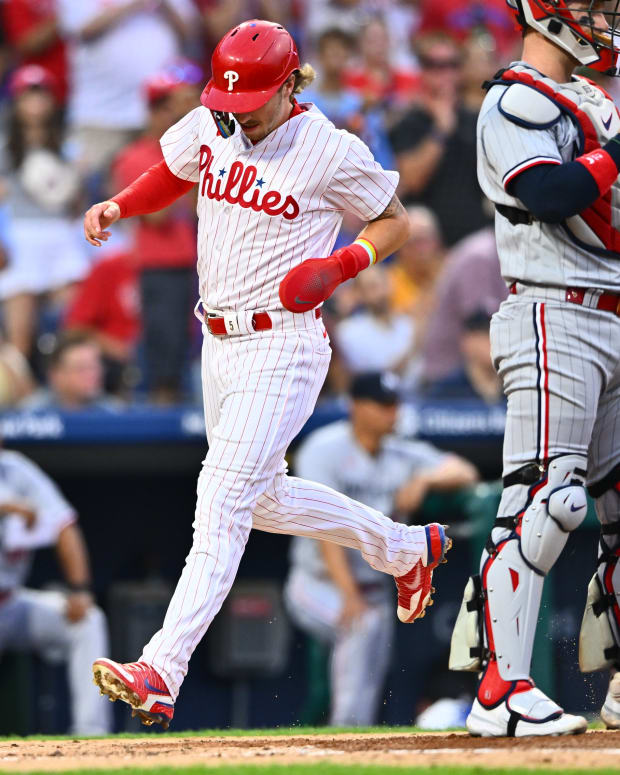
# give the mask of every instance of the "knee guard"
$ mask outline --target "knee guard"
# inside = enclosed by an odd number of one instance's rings
[[[589,492],[595,499],[597,515],[601,524],[601,533],[599,543],[598,568],[589,585],[587,599],[579,637],[579,665],[583,673],[614,667],[620,670],[620,609],[619,605],[620,587],[620,467],[618,464],[609,475],[596,484],[589,487]]]
[[[586,458],[578,455],[564,455],[549,462],[546,472],[536,465],[529,465],[506,477],[500,512],[514,514],[497,518],[482,558],[480,580],[471,579],[454,629],[450,665],[452,669],[480,670],[483,663],[491,659],[497,660],[501,677],[505,680],[524,678],[528,675],[544,578],[559,556],[571,532],[581,524],[587,512],[587,502],[585,488]]]

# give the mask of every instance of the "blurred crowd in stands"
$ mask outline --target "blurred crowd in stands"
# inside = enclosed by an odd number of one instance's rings
[[[395,371],[409,396],[477,397],[491,403],[500,399],[500,389],[489,359],[489,319],[507,292],[500,277],[492,230],[492,206],[483,200],[476,181],[475,123],[484,94],[481,83],[517,54],[519,39],[503,0],[197,0],[0,0],[0,287],[2,338],[0,345],[0,406],[79,408],[93,405],[111,409],[135,401],[163,405],[200,401],[196,371],[202,333],[191,311],[198,294],[195,273],[195,204],[192,193],[164,211],[123,223],[100,251],[92,250],[82,238],[81,216],[91,203],[110,197],[161,158],[158,137],[197,103],[210,71],[210,55],[217,40],[240,20],[259,16],[283,23],[298,41],[302,60],[314,64],[318,78],[300,99],[314,103],[338,126],[359,134],[383,166],[400,171],[399,195],[409,211],[413,236],[397,255],[339,290],[327,303],[326,318],[335,354],[324,394],[343,395],[353,374],[370,370]],[[362,224],[346,217],[339,243],[351,242]]]

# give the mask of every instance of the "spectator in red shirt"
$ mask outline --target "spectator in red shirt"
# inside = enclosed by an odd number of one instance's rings
[[[134,354],[134,349],[140,333],[140,319],[138,274],[135,257],[128,252],[109,256],[95,264],[79,289],[66,314],[63,327],[67,330],[87,332],[97,343],[103,356],[105,373],[105,388],[108,393],[125,394],[132,386],[131,362]]]
[[[134,234],[134,249],[140,276],[140,289],[146,374],[150,400],[163,405],[174,403],[180,399],[182,375],[188,358],[190,324],[196,260],[196,241],[193,208],[186,199],[175,203],[168,208],[142,217],[137,222]],[[114,190],[121,190],[152,165],[161,161],[163,157],[159,143],[160,136],[180,118],[175,92],[182,85],[185,90],[188,86],[166,72],[146,83],[149,108],[149,122],[143,135],[124,149],[114,162],[112,172]],[[199,92],[197,86],[195,104],[199,104]]]
[[[485,30],[492,35],[501,54],[501,58],[511,55],[520,35],[506,6],[506,0],[441,0],[422,0],[420,9],[421,17],[419,32],[444,31],[463,41],[474,31]]]
[[[66,52],[65,44],[60,36],[55,4],[55,0],[11,0],[0,4],[2,23],[6,40],[17,53],[19,64],[38,64],[54,75],[56,97],[62,105],[66,100],[68,90]]]

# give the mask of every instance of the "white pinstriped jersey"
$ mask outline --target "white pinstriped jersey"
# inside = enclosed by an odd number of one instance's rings
[[[381,168],[362,141],[346,131],[339,130],[313,105],[290,119],[254,146],[238,129],[227,140],[218,135],[210,111],[203,107],[197,107],[163,135],[161,145],[165,160],[171,171],[180,178],[198,182],[198,269],[201,297],[206,306],[219,310],[282,310],[278,294],[279,284],[290,269],[308,258],[329,256],[339,231],[344,211],[352,212],[365,221],[373,220],[385,210],[395,192],[399,174]]]
[[[528,284],[561,287],[592,287],[616,291],[620,290],[620,254],[605,254],[603,243],[579,215],[572,217],[564,224],[549,224],[536,221],[531,225],[513,225],[497,212],[496,217],[496,235],[502,275],[508,284],[518,280]],[[501,113],[501,101],[509,86],[501,84],[492,87],[484,100],[478,120],[478,175],[480,184],[487,197],[495,203],[525,209],[524,204],[507,193],[506,187],[520,171],[540,163],[558,164],[574,160],[579,153],[580,130],[565,112],[549,128],[532,128],[516,124]],[[593,122],[600,144],[604,144],[620,130],[620,119],[614,104],[601,89],[580,78],[565,84],[558,84],[522,62],[509,66],[512,71],[529,74],[578,105]],[[620,186],[617,180],[613,188],[610,214],[612,226],[620,230]]]

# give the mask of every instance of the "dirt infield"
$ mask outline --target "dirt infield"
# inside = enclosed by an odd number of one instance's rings
[[[512,740],[471,738],[466,733],[434,734],[410,734],[318,735],[274,737],[178,737],[159,735],[148,738],[111,738],[98,740],[0,741],[0,772],[48,771],[126,767],[179,766],[254,763],[308,763],[327,761],[345,764],[366,763],[401,765],[407,767],[441,765],[461,765],[499,767],[540,767],[557,769],[576,768],[607,768],[617,766],[620,754],[620,731],[592,731],[580,736],[539,740],[530,738]]]

